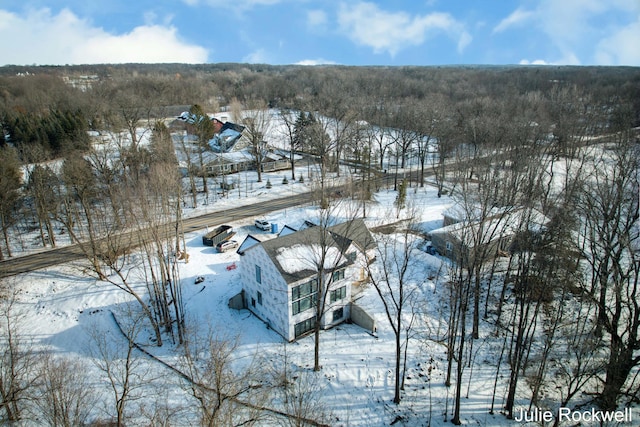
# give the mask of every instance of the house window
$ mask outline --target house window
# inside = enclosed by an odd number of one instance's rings
[[[447,241],[446,244],[446,248],[447,252],[452,252],[453,250],[453,246],[451,242]]]
[[[252,307],[255,307],[256,303],[255,299],[253,298],[251,298],[251,303]]]
[[[315,294],[317,291],[317,279],[312,279],[312,280],[292,288],[292,301],[299,299],[308,295]]]
[[[311,308],[316,306],[316,294],[309,296],[305,297],[293,302],[292,305],[292,310],[294,315],[298,314]]]
[[[343,286],[339,288],[330,292],[330,303],[343,299],[346,297],[346,286]]]
[[[332,322],[336,322],[340,320],[344,317],[344,309],[345,308],[341,307],[340,308],[334,311],[333,312]]]
[[[296,338],[314,329],[315,327],[316,322],[315,321],[315,317],[313,317],[296,324],[294,327],[295,335]]]
[[[261,273],[261,269],[260,266],[256,265],[255,268],[256,281],[260,284],[262,283]]]
[[[262,305],[262,294],[259,290],[257,293],[257,300],[258,304]]]
[[[345,273],[344,269],[340,269],[333,272],[332,276],[332,280],[335,282],[344,279],[345,275]]]
[[[354,262],[356,260],[357,254],[355,251],[354,252],[348,253],[347,252],[346,257],[349,261]]]
[[[292,288],[292,311],[294,315],[316,306],[317,291],[318,287],[316,278],[307,282]]]

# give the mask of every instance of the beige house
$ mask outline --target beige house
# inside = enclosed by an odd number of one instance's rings
[[[482,220],[474,220],[457,222],[432,231],[431,236],[431,244],[439,253],[456,262],[465,265],[471,264],[478,255],[486,260],[491,259],[501,254],[508,253],[517,235],[526,232],[539,232],[547,224],[548,220],[543,214],[535,210],[529,210],[522,208],[512,210],[504,210]]]

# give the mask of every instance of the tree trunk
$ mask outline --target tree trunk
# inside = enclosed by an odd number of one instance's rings
[[[606,376],[603,390],[598,399],[599,407],[605,411],[614,411],[617,407],[617,399],[620,395],[623,386],[634,365],[632,351],[620,341],[619,337],[612,337],[612,342],[610,346],[610,356],[606,368]]]
[[[461,395],[463,362],[466,327],[465,317],[466,307],[463,307],[461,311],[462,319],[461,323],[460,342],[458,350],[456,370],[456,386],[454,402],[454,412],[452,422],[455,425],[460,425],[462,424],[460,416]]]
[[[472,335],[473,339],[479,339],[479,328],[480,294],[481,287],[480,284],[480,274],[481,266],[477,266],[476,270],[474,274],[474,301],[473,320]]]
[[[402,355],[401,346],[401,331],[400,327],[401,323],[401,310],[398,310],[397,319],[397,328],[395,336],[395,355],[396,353],[395,367],[394,397],[393,401],[395,404],[399,404],[401,400],[400,392],[400,388],[401,360]]]

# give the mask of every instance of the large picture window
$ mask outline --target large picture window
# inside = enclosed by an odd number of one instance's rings
[[[308,296],[300,299],[292,303],[292,310],[294,315],[298,314],[316,306],[316,299],[315,295],[311,296]]]
[[[346,296],[346,286],[343,286],[339,288],[330,292],[330,303],[332,303],[336,301],[344,299]]]
[[[296,324],[294,327],[295,335],[296,338],[314,329],[315,327],[316,322],[315,321],[315,317],[313,317]]]
[[[312,279],[312,280],[292,288],[292,313],[295,315],[316,306],[317,292],[318,288],[316,279]]]

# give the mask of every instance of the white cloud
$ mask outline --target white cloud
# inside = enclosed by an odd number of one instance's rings
[[[537,12],[540,26],[543,30],[551,39],[554,43],[561,47],[566,47],[572,45],[577,45],[588,39],[588,36],[592,31],[588,23],[590,18],[604,12],[610,7],[606,1],[596,0],[542,0],[539,5]]]
[[[88,21],[80,19],[72,12],[66,9],[54,16],[49,9],[29,10],[25,15],[18,15],[0,9],[0,39],[5,40],[16,40],[16,44],[4,42],[0,46],[0,60],[6,64],[77,64],[100,63],[125,63],[129,62],[146,63],[176,62],[187,63],[200,63],[207,62],[208,51],[202,47],[185,43],[179,39],[176,29],[171,26],[147,25],[136,27],[130,32],[122,34],[111,34],[100,28],[92,27]]]
[[[581,65],[580,59],[572,52],[566,52],[561,56],[563,57],[553,60],[538,59],[534,60],[523,59],[518,63],[521,65]]]
[[[243,62],[249,63],[260,64],[268,63],[268,56],[267,52],[263,49],[259,49],[247,55],[243,58]]]
[[[472,36],[468,33],[465,31],[463,31],[458,41],[457,48],[458,53],[463,53],[464,49],[470,44],[472,40]]]
[[[323,58],[320,58],[316,59],[308,59],[302,60],[294,64],[299,65],[309,66],[322,65],[336,65],[337,63],[338,62],[322,59]]]
[[[534,12],[530,11],[526,11],[520,8],[518,8],[507,17],[502,20],[493,30],[494,33],[502,32],[510,28],[522,25],[522,24],[531,19],[535,16]]]
[[[640,15],[637,21],[627,26],[620,29],[615,33],[601,41],[596,47],[595,57],[596,61],[599,65],[619,65],[640,66],[640,49],[637,44],[640,39]]]
[[[311,27],[324,27],[327,23],[328,20],[325,12],[321,10],[311,10],[307,12],[307,25]]]
[[[463,26],[448,14],[444,13],[435,13],[413,16],[403,12],[391,12],[382,10],[375,4],[367,2],[361,2],[352,4],[341,4],[338,14],[339,30],[344,33],[354,42],[360,45],[372,47],[375,53],[387,52],[393,56],[399,51],[411,45],[416,46],[423,44],[428,37],[434,33],[443,33],[458,41],[458,49],[464,49],[471,40],[471,36],[465,32]]]
[[[531,10],[517,9],[504,19],[493,29],[494,33],[504,32],[526,24],[531,29],[537,30],[539,39],[546,37],[546,43],[540,40],[540,46],[546,45],[556,52],[548,55],[558,57],[554,59],[537,59],[550,64],[574,65],[595,63],[601,65],[638,65],[640,61],[640,51],[637,47],[637,40],[640,40],[640,3],[636,0],[540,0],[536,8]],[[636,22],[629,22],[629,17],[633,21],[636,16]]]
[[[520,65],[552,65],[550,64],[544,60],[539,60],[541,59],[531,61],[524,59],[519,62]]]
[[[279,3],[284,0],[236,0],[232,2],[225,0],[181,0],[189,6],[196,6],[203,4],[211,7],[218,8],[240,9],[245,10],[250,9],[256,6],[265,6],[274,5]]]

